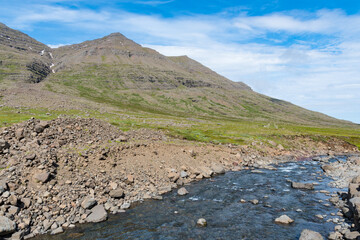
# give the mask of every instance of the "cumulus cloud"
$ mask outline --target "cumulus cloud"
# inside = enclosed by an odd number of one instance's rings
[[[153,48],[166,55],[187,55],[197,60],[221,74],[235,81],[242,81],[248,84],[255,90],[271,96],[290,101],[301,106],[340,118],[347,119],[360,123],[360,66],[360,28],[353,27],[360,25],[360,15],[347,15],[340,10],[322,10],[315,12],[293,11],[276,13],[260,16],[249,16],[244,12],[235,16],[227,14],[180,16],[172,18],[165,18],[160,16],[139,14],[109,9],[94,10],[78,8],[69,8],[51,5],[35,5],[30,9],[21,9],[21,13],[9,12],[11,26],[22,29],[30,29],[36,24],[43,22],[55,22],[73,30],[78,30],[86,34],[95,32],[100,36],[113,32],[121,32],[143,45]],[[153,1],[154,4],[165,3],[169,1]]]

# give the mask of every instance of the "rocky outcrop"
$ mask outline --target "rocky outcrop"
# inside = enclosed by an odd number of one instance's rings
[[[42,61],[38,59],[33,59],[33,61],[29,62],[26,67],[31,73],[31,74],[27,80],[28,82],[33,83],[38,83],[45,79],[50,73],[51,71],[50,67],[45,63]]]

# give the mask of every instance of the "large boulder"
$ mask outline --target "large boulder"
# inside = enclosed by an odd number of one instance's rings
[[[107,213],[103,205],[98,205],[91,209],[92,212],[86,219],[87,222],[93,222],[93,223],[105,221],[107,218]]]
[[[8,218],[4,216],[0,216],[0,236],[6,235],[15,232],[16,228],[16,224]]]
[[[300,189],[313,190],[314,188],[314,184],[312,183],[303,183],[295,182],[291,182],[291,187],[295,189]]]
[[[323,240],[323,238],[321,234],[317,232],[307,229],[304,229],[302,232],[300,237],[299,240]]]

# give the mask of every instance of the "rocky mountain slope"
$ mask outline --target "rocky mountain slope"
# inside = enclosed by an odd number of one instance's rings
[[[185,56],[175,57],[167,57],[151,49],[143,47],[119,33],[115,33],[102,38],[56,49],[51,49],[26,35],[1,24],[0,29],[0,58],[0,84],[4,90],[1,94],[5,105],[16,106],[54,108],[58,107],[62,109],[83,108],[85,105],[103,109],[107,108],[154,113],[187,117],[199,117],[237,120],[266,121],[275,121],[313,125],[353,125],[348,122],[338,120],[325,115],[307,110],[284,101],[268,97],[254,92],[246,84],[229,80],[197,62]],[[23,82],[39,83],[30,86]],[[31,94],[26,90],[32,89]]]

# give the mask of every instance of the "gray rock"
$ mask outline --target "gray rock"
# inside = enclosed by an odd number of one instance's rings
[[[255,205],[257,205],[259,202],[259,200],[255,199],[248,201]]]
[[[15,130],[15,137],[19,140],[20,140],[25,136],[23,135],[24,129],[23,128],[19,128]]]
[[[22,198],[21,201],[23,204],[25,208],[27,208],[31,206],[31,199],[29,198]]]
[[[51,236],[52,235],[58,234],[64,232],[63,228],[61,227],[59,227],[55,229],[51,232]]]
[[[217,174],[223,174],[225,173],[225,169],[224,169],[223,165],[219,164],[213,164],[212,167],[213,172]]]
[[[46,183],[50,178],[50,173],[48,172],[42,172],[35,174],[33,177],[36,182]]]
[[[283,215],[275,219],[275,223],[285,224],[289,224],[294,222],[295,221],[286,215]]]
[[[8,188],[7,181],[5,179],[1,179],[3,180],[0,180],[0,194],[1,194],[9,189]]]
[[[25,233],[24,231],[19,231],[17,232],[12,234],[11,236],[11,240],[20,240],[24,239]]]
[[[8,214],[9,213],[13,215],[17,214],[19,212],[19,208],[14,206],[10,206],[8,210]]]
[[[34,160],[36,158],[36,154],[35,153],[31,153],[25,156],[26,161],[27,160]]]
[[[334,167],[333,166],[328,164],[329,165],[322,165],[321,167],[324,172],[327,172],[334,171]]]
[[[314,188],[314,184],[312,183],[303,183],[295,182],[291,182],[291,187],[295,189],[300,189],[313,190]]]
[[[344,236],[345,239],[348,240],[353,240],[357,239],[360,235],[360,233],[356,231],[350,232],[351,231],[347,231]]]
[[[328,237],[329,240],[339,240],[343,239],[342,234],[338,232],[331,232]]]
[[[83,201],[81,203],[81,207],[85,209],[89,209],[93,207],[97,204],[97,201],[92,197],[90,196],[86,196],[88,197],[85,197]]]
[[[111,190],[109,194],[111,196],[109,197],[116,198],[122,198],[126,195],[124,195],[124,191],[122,189],[118,188],[119,189]]]
[[[16,224],[8,218],[4,216],[0,216],[0,236],[6,235],[11,233],[15,232],[16,228]]]
[[[182,196],[188,194],[188,190],[187,192],[186,188],[182,187],[183,188],[180,188],[177,192],[178,195]]]
[[[18,202],[18,198],[14,195],[11,195],[8,199],[9,203],[14,206],[16,206]]]
[[[302,232],[300,237],[299,240],[323,240],[323,238],[320,233],[307,229],[304,229]]]
[[[130,203],[125,203],[121,205],[121,209],[129,209],[131,205]]]
[[[103,205],[97,205],[91,210],[92,212],[86,219],[87,222],[93,222],[93,223],[105,221],[107,218],[107,213]]]
[[[54,230],[58,228],[59,227],[57,223],[55,221],[51,226],[51,230]]]
[[[180,173],[180,177],[183,178],[184,178],[188,177],[188,173],[185,171],[181,171]]]
[[[59,226],[62,226],[66,221],[65,217],[63,216],[58,216],[55,220]]]
[[[49,230],[53,223],[53,221],[48,220],[50,219],[45,219],[42,224],[43,226],[44,231],[45,231]]]
[[[48,122],[44,121],[40,121],[40,123],[36,125],[34,129],[36,131],[34,132],[41,133],[45,130],[45,128],[49,127],[49,126]]]

